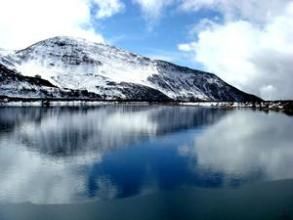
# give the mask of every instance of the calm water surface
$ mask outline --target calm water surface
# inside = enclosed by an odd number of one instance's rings
[[[138,197],[182,189],[187,190],[193,188],[207,190],[212,189],[235,190],[254,184],[263,184],[276,181],[293,179],[293,118],[279,113],[267,113],[248,110],[230,110],[192,107],[116,105],[110,105],[92,108],[0,108],[0,204],[6,204],[28,202],[35,204],[75,204],[86,201],[111,200],[119,198]]]

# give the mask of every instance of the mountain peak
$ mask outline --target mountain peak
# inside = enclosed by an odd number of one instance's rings
[[[21,51],[31,48],[38,47],[51,47],[60,48],[65,47],[63,48],[70,47],[78,47],[82,48],[93,47],[101,47],[110,48],[118,50],[122,50],[117,48],[116,47],[109,44],[99,42],[95,42],[85,39],[86,38],[67,36],[56,36],[54,37],[48,38],[44,40],[37,42],[34,44],[24,49],[20,50]]]
[[[240,91],[224,82],[215,75],[192,69],[178,66],[172,63],[150,59],[109,45],[93,42],[80,38],[64,36],[57,36],[36,43],[22,50],[20,50],[8,55],[0,55],[0,62],[24,76],[29,77],[33,77],[37,76],[49,82],[56,87],[90,92],[111,99],[129,99],[129,97],[141,97],[142,91],[146,94],[162,98],[164,95],[170,99],[177,100],[233,101],[243,101],[256,98]]]

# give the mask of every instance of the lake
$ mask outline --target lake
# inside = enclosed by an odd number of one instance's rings
[[[253,111],[249,109],[220,109],[186,106],[113,104],[94,107],[53,107],[49,108],[29,107],[0,107],[0,220],[25,219],[247,219],[293,219],[293,118],[282,113]]]

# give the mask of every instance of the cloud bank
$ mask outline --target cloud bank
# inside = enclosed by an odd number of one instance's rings
[[[215,0],[204,1],[184,0],[180,6],[181,9],[195,12],[201,9],[211,9],[220,12],[223,16],[223,21],[220,22],[209,19],[206,25],[195,25],[198,31],[195,35],[194,40],[187,43],[178,44],[178,49],[190,54],[195,62],[201,62],[207,71],[214,72],[226,81],[244,90],[258,95],[266,99],[288,99],[293,97],[293,72],[291,67],[293,62],[293,2],[288,0],[277,0],[265,1],[247,0],[249,1]]]
[[[102,42],[106,39],[95,29],[94,24],[95,20],[109,17],[123,10],[124,6],[120,0],[41,0],[28,0],[24,1],[18,0],[1,0],[0,15],[0,48],[11,49],[19,49],[41,40],[58,35],[67,35],[87,38],[94,41]],[[96,13],[94,16],[90,13],[93,7],[97,8]]]

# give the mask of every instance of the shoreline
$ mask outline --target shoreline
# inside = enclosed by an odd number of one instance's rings
[[[218,108],[233,109],[242,109],[246,108],[264,111],[272,111],[283,112],[290,115],[293,115],[293,100],[283,101],[271,101],[249,102],[242,102],[220,101],[199,101],[195,102],[181,101],[158,101],[136,100],[109,100],[87,99],[58,99],[26,98],[18,98],[2,97],[0,100],[0,107],[91,107],[105,105],[133,104],[144,105],[172,105],[204,107]]]
[[[209,107],[220,108],[237,109],[246,108],[259,110],[266,111],[279,111],[293,114],[293,101],[263,101],[259,102],[196,102],[192,103],[192,102],[181,103],[182,105],[189,106]]]

